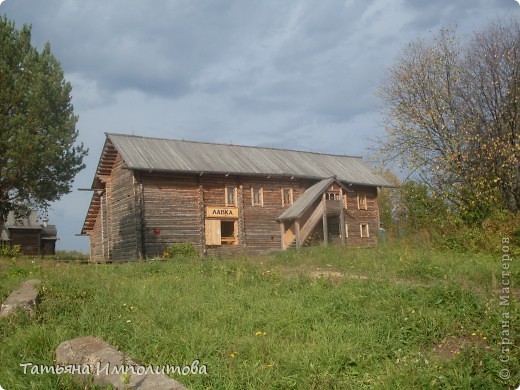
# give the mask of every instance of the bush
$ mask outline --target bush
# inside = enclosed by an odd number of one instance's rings
[[[1,244],[0,247],[0,258],[15,258],[19,256],[20,256],[21,252],[19,251],[21,250],[20,245],[15,245]]]
[[[163,253],[163,258],[186,257],[195,257],[199,255],[197,248],[191,243],[172,243]]]
[[[445,226],[441,227],[433,225],[430,229],[433,235],[435,246],[461,252],[477,252],[500,253],[502,249],[502,238],[509,238],[513,252],[512,254],[517,255],[520,251],[519,246],[520,214],[515,214],[504,211],[497,211],[487,218],[479,225],[469,225],[462,219],[454,217]]]

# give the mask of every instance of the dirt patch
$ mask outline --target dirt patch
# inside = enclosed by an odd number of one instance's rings
[[[454,358],[460,354],[462,350],[468,346],[473,345],[485,349],[490,349],[490,348],[485,339],[481,338],[477,333],[475,336],[461,337],[455,338],[449,338],[445,340],[441,343],[437,345],[433,348],[433,353],[440,357],[448,359]]]
[[[363,275],[345,274],[337,271],[319,270],[315,270],[317,271],[313,271],[309,272],[309,276],[313,278],[322,278],[320,277],[335,279],[344,279],[342,278],[351,279],[367,280],[368,278],[369,277]]]
[[[341,273],[336,271],[322,271],[316,270],[318,271],[311,271],[309,272],[309,276],[313,278],[318,278],[322,277],[329,278],[341,278],[345,276]]]

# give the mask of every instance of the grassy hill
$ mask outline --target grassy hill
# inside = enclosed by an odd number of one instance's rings
[[[509,361],[500,363],[504,310],[510,314],[512,324],[518,319],[518,309],[512,292],[509,306],[501,306],[499,296],[503,279],[501,255],[469,254],[436,251],[395,244],[372,249],[312,248],[260,257],[204,260],[184,258],[162,261],[98,265],[60,262],[55,260],[0,259],[0,296],[2,300],[25,279],[41,277],[42,302],[35,317],[30,318],[21,313],[7,319],[0,319],[0,386],[6,388],[56,389],[83,388],[74,384],[68,375],[24,375],[20,363],[53,364],[55,349],[61,341],[87,335],[98,336],[145,365],[189,365],[196,359],[207,366],[208,375],[174,376],[178,380],[193,389],[293,388],[298,389],[363,388],[501,388],[520,383],[518,347],[506,352]],[[518,280],[519,271],[512,262],[510,281]]]

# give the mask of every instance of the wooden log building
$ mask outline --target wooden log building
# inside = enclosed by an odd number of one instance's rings
[[[376,200],[378,188],[391,185],[362,162],[361,158],[309,152],[163,139],[115,134],[107,134],[92,186],[93,195],[81,233],[90,238],[90,257],[92,262],[123,261],[160,256],[171,243],[191,242],[204,254],[225,254],[239,251],[260,252],[285,249],[292,246],[298,247],[315,243],[338,243],[360,247],[376,246],[379,227],[379,214]]]
[[[14,211],[10,211],[6,220],[0,230],[0,245],[6,245],[10,246],[17,245],[20,247],[20,251],[23,255],[34,256],[54,255],[57,238],[57,230],[55,225],[48,225],[48,218],[43,218],[40,224],[38,210],[29,210],[27,214],[22,216],[15,215]]]

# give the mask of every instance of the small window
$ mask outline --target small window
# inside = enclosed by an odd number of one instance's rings
[[[349,238],[349,234],[348,225],[349,224],[345,223],[345,238],[349,239],[347,238]]]
[[[360,234],[362,238],[368,238],[369,236],[369,225],[365,223],[361,223],[360,226]]]
[[[235,221],[221,221],[221,241],[223,245],[236,245],[237,243],[237,222]]]
[[[228,221],[220,220],[206,219],[205,223],[205,227],[206,245],[214,246],[227,245],[238,245],[238,225],[237,221]]]
[[[282,190],[282,205],[283,207],[291,205],[293,202],[293,194],[292,189],[289,189],[285,188],[283,189]]]
[[[226,206],[236,206],[237,202],[236,201],[236,188],[234,187],[226,187],[225,190]]]
[[[348,199],[346,194],[344,194],[343,197],[343,207],[346,209],[348,209]]]
[[[337,200],[341,199],[338,197],[340,197],[339,193],[333,192],[327,192],[325,197],[327,201],[328,200]]]
[[[358,193],[357,199],[358,201],[358,209],[368,210],[367,209],[367,202],[366,193]]]
[[[252,187],[251,189],[252,205],[253,206],[263,206],[263,189],[261,188],[256,188]]]

